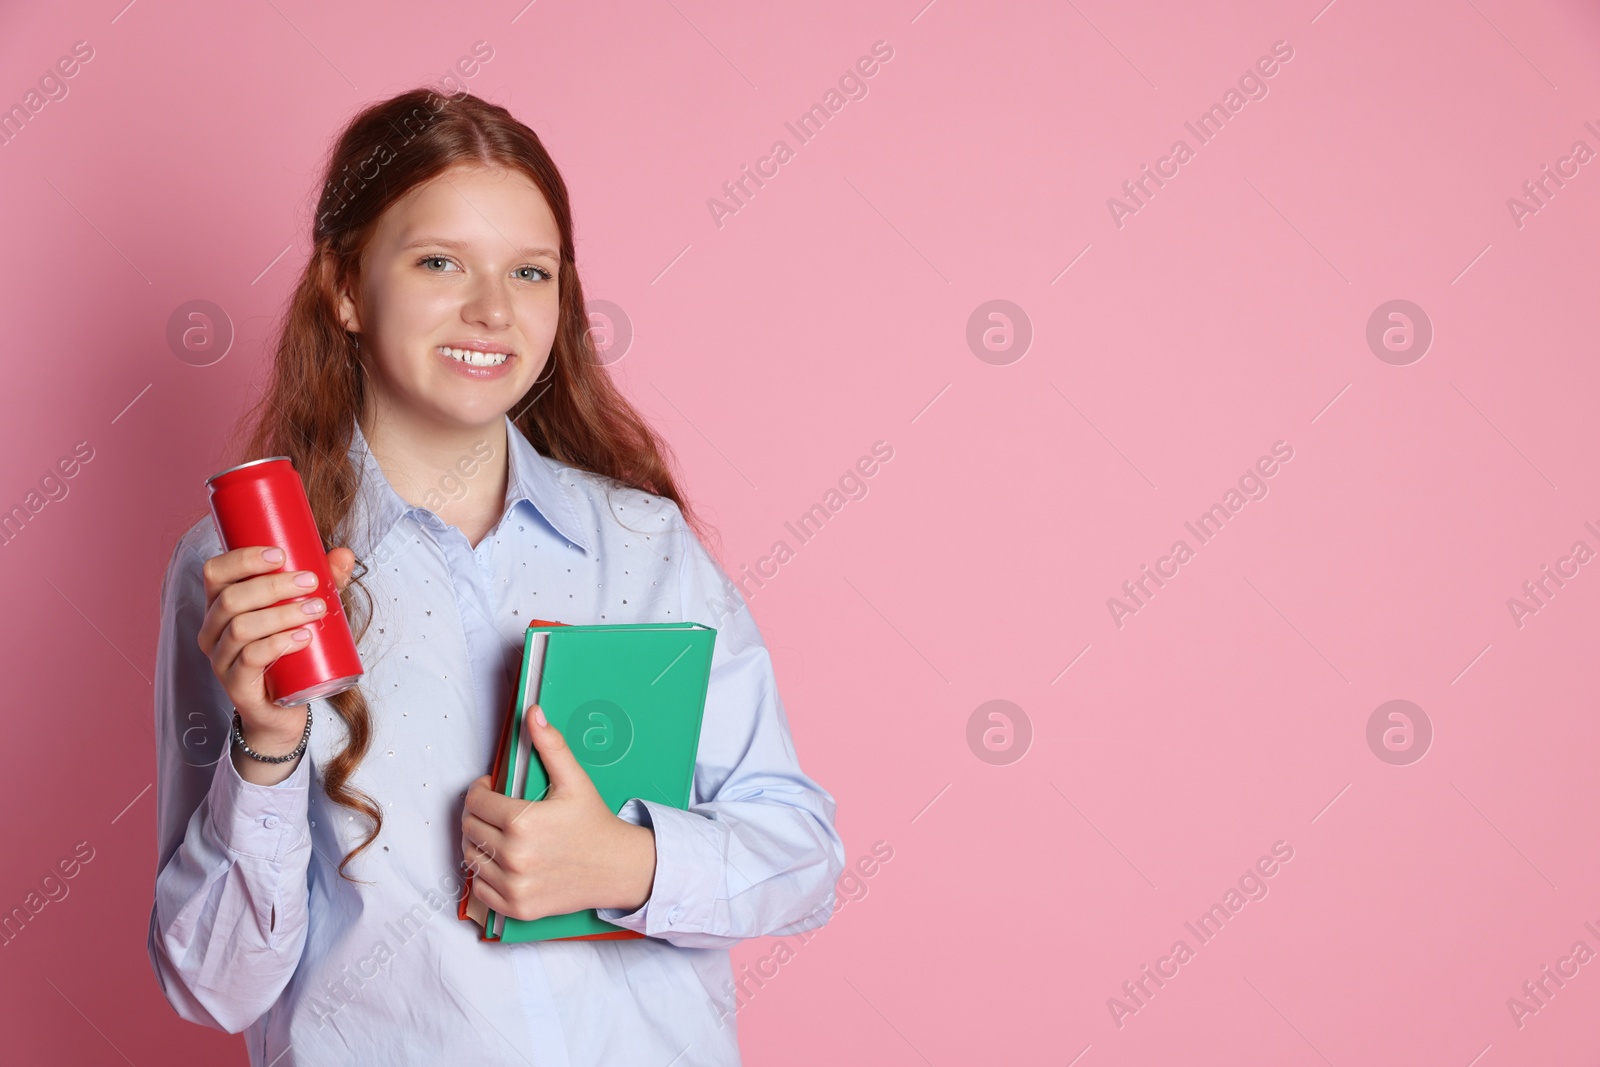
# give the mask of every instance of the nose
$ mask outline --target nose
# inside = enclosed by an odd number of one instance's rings
[[[503,328],[512,324],[512,305],[509,294],[499,280],[483,275],[476,283],[462,310],[462,314],[465,321],[497,329]]]

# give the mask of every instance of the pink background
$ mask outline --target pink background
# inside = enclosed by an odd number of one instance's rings
[[[1519,227],[1506,202],[1600,125],[1600,14],[1585,2],[1025,3],[631,4],[219,4],[10,5],[0,17],[0,105],[18,101],[80,39],[95,55],[0,153],[9,385],[0,399],[6,509],[82,439],[95,456],[0,554],[9,596],[1,911],[16,906],[79,840],[96,856],[0,955],[0,1027],[9,1063],[244,1063],[242,1040],[181,1022],[162,999],[144,952],[155,864],[151,687],[159,580],[175,538],[200,512],[225,433],[263,375],[263,344],[304,255],[318,165],[338,127],[360,106],[438,77],[482,39],[495,53],[465,84],[536,128],[572,187],[588,293],[625,308],[636,334],[615,375],[670,440],[731,572],[753,563],[879,439],[894,458],[750,600],[773,652],[803,765],[836,796],[848,856],[894,850],[832,922],[779,967],[739,1013],[750,1064],[1592,1064],[1599,1049],[1600,962],[1589,962],[1519,1027],[1506,1002],[1600,926],[1594,661],[1600,569],[1591,562],[1519,628],[1506,602],[1580,540],[1600,550],[1594,321],[1600,161],[1591,162]],[[1156,560],[1278,440],[1294,450],[1266,487],[1119,629],[1106,602]],[[238,333],[225,359],[193,367],[167,347],[168,316],[195,298],[220,304]],[[1422,359],[1392,366],[1366,344],[1368,316],[1394,298],[1420,305],[1435,333]],[[1425,758],[1397,766],[1368,747],[1368,717],[1389,699],[1414,701],[1434,730]],[[974,709],[999,698],[1020,706],[1033,731],[1023,759],[995,766],[967,742]],[[894,54],[809,145],[785,129],[880,39]],[[1280,40],[1294,54],[1209,145],[1184,130]],[[1185,930],[1279,840],[1294,854],[1209,945]],[[1027,352],[980,359],[965,339],[974,310],[996,298],[1019,305],[1034,333]],[[782,137],[795,157],[719,229],[706,202]],[[1182,137],[1196,154],[1120,229],[1106,202]],[[1106,1002],[1182,938],[1195,956],[1119,1026]],[[769,938],[735,952],[751,968],[775,951]]]

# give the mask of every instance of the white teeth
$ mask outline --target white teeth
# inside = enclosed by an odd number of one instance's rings
[[[444,346],[440,346],[439,351],[452,358],[473,366],[490,367],[501,365],[510,357],[504,353],[485,353],[472,350],[460,349]]]

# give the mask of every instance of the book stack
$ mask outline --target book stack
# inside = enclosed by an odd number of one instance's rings
[[[634,797],[686,810],[689,802],[716,630],[697,623],[649,623],[580,625],[534,620],[526,628],[524,652],[515,696],[503,723],[492,771],[497,792],[533,802],[543,798],[550,785],[525,721],[536,704],[555,725],[613,813]],[[458,908],[459,917],[479,924],[480,940],[510,943],[549,940],[638,938],[644,936],[602,920],[594,909],[524,921],[494,911],[472,896],[469,871]]]

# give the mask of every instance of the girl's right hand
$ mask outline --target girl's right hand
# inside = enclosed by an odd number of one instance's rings
[[[305,726],[305,708],[282,708],[273,703],[267,694],[263,672],[282,654],[305,647],[311,633],[304,625],[326,616],[326,605],[320,596],[281,605],[279,601],[304,596],[316,587],[316,575],[306,571],[281,571],[285,555],[276,547],[251,546],[224,552],[207,560],[202,566],[207,608],[196,642],[211,661],[213,670],[241,718],[242,728],[251,747],[268,754],[291,751],[298,743]],[[336,586],[341,593],[350,580],[356,559],[352,550],[339,546],[326,554]]]

